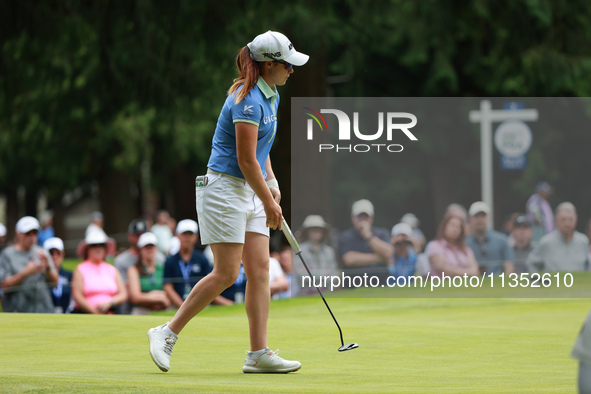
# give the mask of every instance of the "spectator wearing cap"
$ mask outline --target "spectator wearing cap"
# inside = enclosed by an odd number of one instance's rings
[[[436,235],[436,239],[428,243],[425,253],[429,260],[430,272],[432,276],[441,276],[444,274],[448,276],[462,276],[466,274],[472,276],[479,275],[479,268],[472,249],[466,245],[466,237],[465,233],[466,225],[461,215],[445,215],[439,224]]]
[[[512,245],[514,256],[514,272],[518,274],[529,272],[526,263],[527,257],[534,248],[536,244],[532,239],[532,225],[526,214],[519,214],[513,221],[511,233],[509,240],[510,245]]]
[[[393,247],[390,243],[390,232],[386,229],[373,226],[374,216],[374,208],[372,203],[368,199],[363,199],[352,203],[351,219],[353,227],[342,232],[339,237],[339,253],[343,266],[347,268],[353,268],[375,266],[387,267],[390,263],[391,257],[394,251]]]
[[[323,217],[319,215],[309,215],[305,219],[302,225],[302,241],[300,247],[312,274],[319,276],[334,276],[339,275],[339,271],[336,259],[336,255],[334,249],[327,244],[329,231],[329,226],[325,221]],[[292,282],[292,297],[299,293],[310,294],[316,291],[313,287],[306,289],[300,289],[302,282],[302,277],[309,275],[301,264],[295,264],[292,270],[294,279]]]
[[[133,219],[128,226],[127,239],[130,247],[121,253],[114,259],[114,265],[119,271],[125,283],[127,283],[127,273],[129,268],[137,263],[139,255],[138,241],[141,235],[148,231],[146,223],[143,219]],[[162,256],[160,262],[161,264],[164,260]]]
[[[71,290],[72,272],[63,268],[62,263],[65,256],[63,240],[57,237],[51,237],[44,242],[43,247],[49,254],[58,273],[58,278],[56,286],[52,288],[52,295],[51,293],[55,313],[70,313],[73,308],[73,304],[71,301]]]
[[[107,255],[114,253],[115,243],[113,239],[109,239],[104,233],[96,231],[88,234],[78,247],[79,256],[85,260],[77,266],[73,273],[72,280],[72,296],[75,302],[74,313],[113,314],[116,307],[126,301],[128,297],[126,287],[118,270],[112,265],[104,261]]]
[[[106,234],[103,228],[104,226],[104,217],[102,213],[98,211],[95,211],[91,213],[90,218],[90,223],[87,227],[85,232],[85,236],[92,232],[101,232],[106,235]]]
[[[526,201],[526,212],[532,224],[533,236],[533,241],[538,241],[546,234],[554,230],[554,217],[552,209],[548,199],[553,190],[549,183],[541,181],[537,183],[535,187],[535,193]]]
[[[4,294],[4,312],[53,313],[54,309],[49,288],[54,287],[58,279],[58,274],[53,262],[43,248],[37,246],[37,236],[40,226],[38,220],[30,216],[26,216],[18,220],[15,228],[17,240],[15,244],[4,249],[0,257],[0,286]]]
[[[129,299],[133,306],[130,314],[136,315],[145,314],[155,310],[162,310],[170,307],[170,301],[163,289],[164,264],[156,262],[158,238],[151,232],[147,232],[140,235],[137,245],[139,252],[139,257],[135,265],[130,267],[127,274]]]
[[[412,246],[416,253],[421,253],[423,250],[427,242],[424,233],[420,230],[419,226],[420,222],[418,218],[412,213],[407,213],[402,216],[400,223],[405,223],[411,226],[412,230],[412,235],[410,238],[412,242]]]
[[[502,273],[509,274],[514,272],[514,259],[513,250],[509,244],[508,237],[504,234],[488,228],[490,210],[487,204],[481,201],[472,204],[469,208],[471,235],[466,238],[466,243],[473,251],[479,266],[482,273],[493,274],[498,275]]]
[[[128,226],[127,239],[130,247],[118,255],[114,260],[114,265],[119,271],[125,284],[128,282],[127,274],[130,267],[136,265],[139,255],[138,241],[141,235],[145,233],[148,229],[144,219],[133,219]],[[125,302],[119,307],[117,312],[120,314],[127,314],[131,313],[131,303]],[[165,260],[164,254],[157,253],[156,258],[156,262],[159,264],[163,264]]]
[[[389,270],[392,276],[397,277],[405,277],[408,279],[414,275],[417,261],[417,254],[413,245],[413,229],[411,225],[407,223],[401,222],[392,227],[391,234],[391,242],[394,248],[394,251],[391,265],[389,266]]]
[[[176,230],[176,235],[180,242],[180,248],[179,252],[168,257],[165,263],[163,285],[164,290],[174,306],[180,307],[195,285],[198,281],[211,272],[211,268],[207,259],[200,250],[194,249],[198,239],[198,224],[193,220],[189,219],[185,219],[178,222]],[[214,299],[213,304],[222,305],[229,305],[234,303],[232,301],[220,295]]]
[[[577,217],[577,213],[573,204],[569,202],[563,202],[556,207],[555,218],[556,229],[543,237],[538,244],[529,255],[526,263],[530,272],[553,272],[562,271],[566,272],[589,271],[589,258],[588,254],[589,240],[586,235],[576,231]]]

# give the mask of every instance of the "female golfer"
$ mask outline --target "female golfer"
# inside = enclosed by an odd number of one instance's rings
[[[249,322],[250,348],[242,370],[247,373],[284,373],[296,371],[302,366],[299,362],[284,360],[267,347],[267,324],[270,302],[269,279],[269,228],[281,229],[282,211],[279,204],[281,195],[271,165],[269,154],[276,132],[279,97],[276,87],[285,84],[295,66],[305,65],[309,57],[296,51],[286,36],[277,32],[267,31],[242,48],[236,61],[240,77],[234,80],[217,122],[207,174],[196,179],[196,202],[202,243],[211,245],[214,256],[214,270],[195,285],[170,323],[149,330],[150,354],[156,365],[164,372],[169,370],[171,354],[178,335],[188,322],[217,296],[236,281],[242,260],[247,279],[245,307]]]

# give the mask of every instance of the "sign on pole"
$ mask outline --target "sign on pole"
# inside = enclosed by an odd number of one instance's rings
[[[493,181],[492,131],[492,122],[517,121],[537,121],[539,112],[535,109],[515,109],[493,110],[490,100],[481,100],[479,110],[473,110],[469,112],[469,118],[472,123],[480,123],[481,157],[481,191],[482,199],[490,208],[490,213],[489,228],[494,228]]]

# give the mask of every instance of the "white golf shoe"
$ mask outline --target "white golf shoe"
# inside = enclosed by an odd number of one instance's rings
[[[257,358],[252,358],[247,354],[244,365],[242,369],[244,373],[284,373],[295,372],[301,368],[301,363],[297,361],[293,361],[285,360],[278,356],[278,349],[274,352],[267,348],[264,354]]]
[[[167,323],[157,327],[151,328],[148,332],[150,354],[154,362],[162,371],[167,372],[170,367],[170,359],[173,348],[178,338],[176,334],[167,334],[162,330],[168,322]]]

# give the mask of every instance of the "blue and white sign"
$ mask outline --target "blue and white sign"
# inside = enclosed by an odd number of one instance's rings
[[[494,135],[494,144],[500,154],[500,167],[504,170],[521,170],[525,168],[526,162],[526,154],[531,147],[533,138],[531,130],[525,122],[516,120],[508,120],[501,123],[497,128]]]

